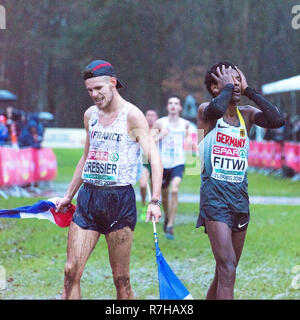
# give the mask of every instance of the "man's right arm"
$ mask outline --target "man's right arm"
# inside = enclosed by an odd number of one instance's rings
[[[165,128],[163,129],[161,121],[161,119],[158,119],[154,124],[151,130],[151,133],[155,142],[156,143],[163,139],[167,136],[169,132],[167,128]]]
[[[84,117],[84,124],[86,132],[86,136],[85,143],[84,152],[77,165],[71,182],[66,193],[64,197],[58,200],[56,204],[57,208],[57,211],[60,211],[62,207],[68,206],[71,202],[76,193],[81,185],[83,181],[81,177],[82,175],[82,171],[85,163],[88,156],[90,144],[89,135],[89,127],[88,123],[91,115],[91,108],[90,108],[85,112]]]
[[[136,108],[128,114],[129,131],[133,140],[137,141],[140,145],[151,166],[152,176],[152,200],[160,200],[161,194],[162,177],[163,173],[163,169],[159,153],[153,138],[150,133],[148,124],[146,119],[142,112],[137,108]],[[157,223],[161,216],[161,212],[160,208],[156,204],[150,203],[148,207],[147,213],[146,222],[150,220],[153,216]]]
[[[209,131],[214,121],[212,120],[208,120],[204,115],[206,109],[210,103],[209,102],[205,102],[201,104],[198,109],[197,120],[197,129],[198,137],[197,135],[198,140],[198,143],[200,143],[205,136]]]

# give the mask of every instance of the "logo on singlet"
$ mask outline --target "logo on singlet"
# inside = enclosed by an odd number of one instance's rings
[[[96,124],[98,120],[96,118],[91,125],[92,126],[96,125]]]
[[[112,162],[117,162],[119,160],[119,156],[117,152],[112,152],[114,153],[111,153],[109,157]]]
[[[223,126],[219,124],[218,123],[218,128],[230,128],[227,126]]]
[[[243,159],[247,158],[246,157],[246,151],[242,149],[239,151],[240,158],[241,157]]]

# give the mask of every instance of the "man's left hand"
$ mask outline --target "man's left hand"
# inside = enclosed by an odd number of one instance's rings
[[[161,216],[161,211],[159,206],[155,204],[150,203],[148,206],[146,220],[147,223],[150,219],[152,222],[152,217],[154,217],[154,221],[158,223]]]

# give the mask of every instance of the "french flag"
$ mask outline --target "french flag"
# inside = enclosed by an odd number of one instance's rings
[[[0,210],[0,218],[31,218],[44,219],[48,220],[62,228],[69,227],[76,207],[72,204],[62,212],[56,212],[56,202],[58,198],[52,198],[47,200],[42,200],[30,206],[26,206],[13,209],[8,209]]]

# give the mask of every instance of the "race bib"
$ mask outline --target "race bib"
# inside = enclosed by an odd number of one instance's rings
[[[117,152],[99,151],[90,151],[84,167],[83,169],[82,178],[86,181],[90,182],[96,185],[107,185],[114,184],[118,181],[119,165],[119,155]]]
[[[216,145],[213,145],[212,153],[211,158],[212,172],[211,177],[216,178],[214,179],[234,182],[241,182],[244,180],[244,176],[248,166],[247,153],[246,149]]]

